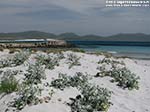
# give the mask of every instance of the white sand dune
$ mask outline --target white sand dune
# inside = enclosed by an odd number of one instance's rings
[[[150,61],[139,60],[125,59],[121,59],[121,58],[117,60],[119,60],[124,62],[126,67],[138,76],[140,77],[139,84],[139,90],[133,90],[123,89],[110,82],[111,77],[97,78],[93,78],[90,82],[94,84],[98,85],[101,87],[105,87],[109,90],[113,92],[111,98],[111,102],[114,104],[110,106],[108,112],[150,112],[150,65]],[[75,75],[76,72],[81,72],[85,74],[88,74],[93,77],[98,72],[97,68],[98,66],[97,62],[105,57],[104,55],[95,55],[91,54],[79,53],[68,51],[67,52],[63,52],[64,56],[67,56],[67,54],[72,53],[76,54],[78,56],[82,58],[80,60],[81,66],[75,66],[70,69],[68,69],[68,64],[66,63],[66,59],[62,59],[59,63],[61,64],[58,66],[54,68],[56,69],[50,70],[46,69],[45,74],[46,72],[46,80],[42,80],[44,81],[41,83],[47,82],[51,82],[52,80],[57,78],[59,73],[63,73],[71,76]],[[63,90],[63,91],[55,89],[54,88],[55,92],[52,98],[49,102],[36,105],[28,106],[27,106],[22,110],[19,112],[70,112],[70,107],[66,105],[66,102],[68,102],[70,97],[74,98],[80,93],[77,89],[73,88],[67,88]],[[0,98],[0,112],[4,112],[8,108],[7,103],[12,100],[15,95],[15,93],[11,93],[13,94],[5,95],[3,98],[1,93]],[[13,70],[17,69],[18,71],[19,69],[23,70],[25,69],[24,65],[22,65],[17,67],[13,67]],[[46,87],[44,91],[43,89],[42,96],[40,97],[45,97],[47,94],[47,89]],[[34,58],[35,54],[31,55],[29,63],[30,62],[35,62]],[[5,51],[0,53],[0,56],[7,55],[9,54]],[[6,112],[12,112],[12,109],[10,109]],[[10,67],[2,69],[0,70],[3,70],[10,69],[8,68]],[[18,79],[23,77],[21,76],[16,76],[18,77]],[[41,52],[36,53],[40,55]]]

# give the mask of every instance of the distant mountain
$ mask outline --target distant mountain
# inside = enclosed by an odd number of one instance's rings
[[[56,35],[52,33],[48,33],[37,31],[26,31],[26,32],[10,33],[0,33],[0,40],[5,39],[41,39],[41,38],[45,39],[49,38],[54,39],[71,40],[69,41],[78,40],[84,41],[85,40],[91,41],[89,40],[102,41],[131,41],[146,42],[150,42],[150,35],[140,33],[132,34],[120,34],[104,37],[96,35],[90,35],[80,36],[76,34],[72,33],[63,33],[59,35]]]
[[[67,39],[71,40],[69,39],[76,38],[80,38],[80,36],[75,34],[76,33],[63,33],[57,36],[61,37],[63,39],[67,38]]]
[[[119,34],[107,37],[110,38],[108,40],[112,41],[116,40],[114,41],[149,41],[150,43],[150,35],[148,35],[140,33],[135,33],[137,34]]]
[[[38,39],[45,38],[43,39],[50,38],[56,38],[56,35],[51,33],[47,33],[38,31],[27,31],[25,32],[11,33],[0,33],[0,39]]]

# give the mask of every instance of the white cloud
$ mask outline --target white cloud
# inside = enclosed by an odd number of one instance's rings
[[[94,8],[106,7],[105,6],[105,0],[50,0],[52,1],[46,0],[48,3],[57,5],[68,9],[74,11],[85,14],[88,14],[88,10]]]
[[[149,8],[143,8],[145,9],[137,8],[106,8],[105,5],[105,0],[0,0],[0,31],[17,31],[21,29],[24,30],[31,30],[29,29],[36,30],[51,31],[56,33],[59,32],[65,32],[70,31],[79,33],[83,34],[84,33],[106,34],[119,33],[125,31],[130,32],[148,32],[148,27],[150,30],[150,17]],[[65,11],[67,12],[68,9],[68,12],[73,12],[72,14],[76,16],[77,15],[82,17],[79,19],[62,19],[62,17],[64,13],[62,12]],[[56,9],[59,16],[57,17],[60,19],[49,19],[49,17],[47,16],[55,16],[55,14],[50,12],[56,11]],[[48,15],[47,13],[44,16],[44,11],[48,11]],[[34,18],[32,14],[37,14],[36,18],[35,16]],[[40,17],[42,14],[43,18],[41,19]],[[58,11],[62,9],[64,11]],[[22,12],[23,16],[21,14]],[[19,13],[20,15],[17,14]]]
[[[93,8],[96,8],[105,7],[105,0],[3,0],[5,1],[0,1],[0,4],[11,5],[13,6],[14,4],[17,8],[17,5],[20,9],[23,9],[19,6],[25,7],[26,6],[30,7],[29,6],[31,7],[27,9],[29,10],[32,10],[32,12],[35,8],[36,10],[46,8],[51,8],[52,5],[65,8],[69,10],[77,12],[83,14],[89,14],[89,10]],[[6,10],[10,10],[5,8],[4,8]],[[19,9],[15,10],[17,11]],[[11,11],[14,12],[14,10]],[[1,10],[0,12],[2,12]]]

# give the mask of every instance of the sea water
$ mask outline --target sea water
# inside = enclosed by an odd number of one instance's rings
[[[120,42],[119,44],[112,43],[112,46],[110,41],[109,44],[101,45],[102,44],[100,42],[96,41],[97,42],[93,41],[87,41],[89,42],[84,41],[80,42],[72,41],[72,43],[76,45],[78,47],[88,52],[107,52],[111,53],[116,56],[125,56],[133,58],[149,59],[150,59],[150,43],[143,43],[137,42],[139,43],[133,42],[134,43],[129,43],[129,46],[128,43],[123,43],[122,41],[122,46]],[[100,44],[98,44],[99,42]]]

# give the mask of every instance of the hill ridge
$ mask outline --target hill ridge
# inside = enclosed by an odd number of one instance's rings
[[[149,34],[139,33],[120,33],[115,35],[107,36],[101,36],[92,34],[88,35],[81,36],[71,32],[62,33],[57,35],[53,33],[49,33],[40,31],[24,31],[24,32],[8,33],[0,33],[0,40],[13,39],[13,40],[18,39],[46,39],[50,38],[53,39],[57,39],[71,41],[77,40],[84,41],[89,40],[90,42],[90,40],[94,41],[92,40],[99,41],[131,41],[146,42],[150,42],[150,36]]]

